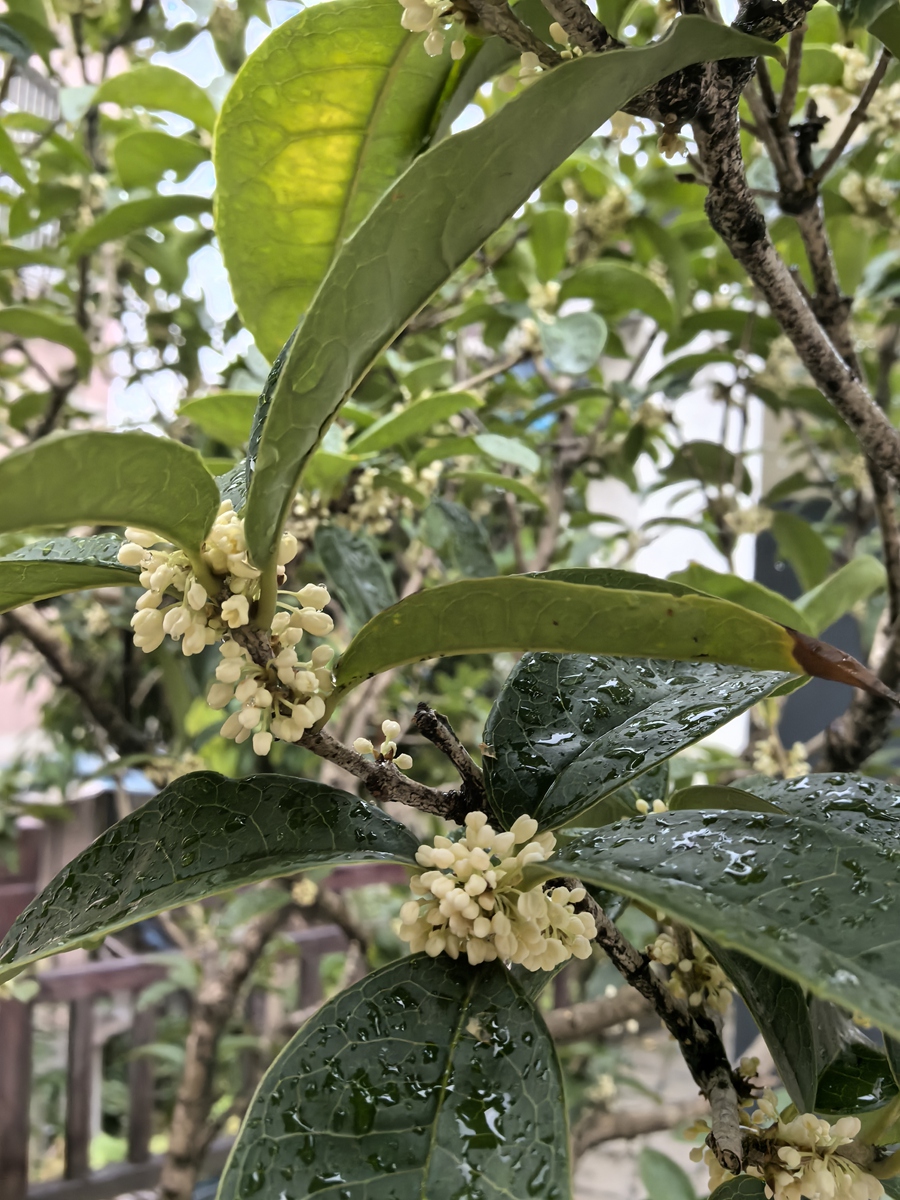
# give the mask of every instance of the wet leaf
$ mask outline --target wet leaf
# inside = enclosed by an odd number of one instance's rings
[[[817,1112],[845,1115],[857,1115],[881,1109],[899,1093],[886,1055],[861,1035],[859,1039],[845,1044],[837,1057],[826,1069],[819,1080],[814,1107]]]
[[[315,537],[315,549],[322,563],[329,586],[345,609],[352,628],[357,629],[379,612],[396,602],[397,595],[386,565],[382,559],[375,542],[364,532],[351,532],[336,525],[319,525]]]
[[[329,1001],[309,1020],[268,1070],[252,1103],[223,1175],[217,1200],[281,1200],[287,1185],[292,1200],[306,1200],[327,1189],[349,1200],[368,1200],[374,1196],[426,1197],[430,1200],[497,1200],[502,1197],[567,1200],[571,1197],[565,1110],[559,1066],[548,1033],[536,1009],[498,962],[471,968],[467,962],[416,955],[380,969]]]
[[[133,813],[111,827],[63,869],[17,919],[0,946],[0,980],[18,972],[25,964],[73,947],[164,910],[250,883],[322,865],[376,860],[413,864],[418,842],[404,827],[358,798],[326,786],[286,776],[260,775],[234,781],[209,771],[182,776]]]
[[[261,568],[272,559],[301,471],[337,411],[381,351],[440,286],[532,192],[535,187],[627,99],[679,68],[712,58],[779,53],[771,44],[690,15],[675,22],[663,39],[650,46],[584,56],[547,73],[482,124],[446,139],[420,156],[386,193],[338,252],[306,312],[273,397],[248,498],[247,537],[252,558]],[[529,130],[529,154],[521,154],[521,129]]]
[[[421,35],[409,34],[401,26],[395,0],[333,0],[329,4],[304,10],[275,29],[244,63],[225,102],[216,133],[217,233],[241,314],[265,356],[274,357],[310,301],[335,252],[424,145],[452,65],[448,53],[431,59],[423,50]]]
[[[21,605],[79,590],[111,586],[138,585],[139,569],[122,566],[116,559],[122,539],[113,535],[97,535],[84,538],[56,538],[41,540],[0,558],[0,613]]]
[[[33,528],[67,528],[80,525],[128,525],[149,529],[190,551],[198,549],[218,510],[218,487],[196,451],[171,439],[138,432],[108,432],[92,431],[52,435],[0,459],[0,533]]]
[[[785,681],[782,672],[757,672],[710,663],[679,663],[579,655],[526,654],[511,673],[489,715],[483,739],[494,751],[485,758],[485,782],[491,807],[508,828],[521,813],[532,815],[545,828],[557,827],[742,712]]]
[[[769,801],[735,787],[720,785],[704,786],[689,786],[675,792],[668,802],[669,811],[703,810],[712,809],[756,812],[767,811],[784,811]]]
[[[766,1191],[764,1181],[745,1175],[741,1175],[720,1185],[710,1196],[708,1200],[766,1200]]]
[[[626,657],[663,657],[681,661],[702,658],[763,670],[799,672],[790,651],[791,638],[779,625],[727,602],[684,591],[675,596],[663,581],[652,581],[659,590],[647,588],[642,576],[635,576],[635,590],[628,590],[629,572],[551,572],[546,576],[513,576],[456,582],[410,596],[370,621],[351,642],[337,666],[338,692],[346,691],[373,675],[396,666],[439,656],[505,650],[614,654]],[[603,587],[563,579],[610,579],[621,586]]]
[[[637,814],[637,800],[643,800],[652,806],[654,800],[663,800],[667,793],[670,763],[666,760],[625,785],[579,814],[562,830],[565,836],[580,836],[582,831],[600,827]]]
[[[876,842],[891,842],[900,847],[900,789],[886,782],[850,773],[815,773],[788,780],[779,780],[766,776],[754,776],[741,780],[741,788],[776,805],[784,812],[858,833]]]
[[[573,875],[657,907],[696,930],[701,937],[741,952],[829,1001],[860,1012],[889,1033],[900,1034],[900,966],[892,934],[900,918],[900,848],[883,845],[835,824],[775,814],[714,813],[666,813],[629,821],[570,843],[554,859],[532,870],[535,878]]]

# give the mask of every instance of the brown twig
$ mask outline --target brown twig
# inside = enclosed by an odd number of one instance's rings
[[[605,27],[582,0],[542,0],[543,5],[554,19],[563,29],[569,37],[571,43],[585,52],[601,52],[608,49],[621,47],[622,43],[609,33]]]
[[[622,988],[613,997],[603,997],[552,1010],[544,1017],[547,1027],[556,1044],[564,1044],[592,1037],[628,1020],[639,1019],[652,1011],[646,997],[631,988]]]
[[[581,1116],[572,1131],[573,1151],[576,1158],[582,1156],[586,1151],[599,1144],[617,1139],[630,1139],[644,1134],[671,1129],[678,1125],[707,1115],[707,1105],[701,1101],[693,1101],[688,1103],[664,1105],[651,1109],[634,1112],[609,1112],[590,1110]]]
[[[461,778],[464,792],[471,802],[470,807],[475,809],[484,798],[484,784],[482,770],[472,759],[453,731],[446,717],[432,709],[424,702],[419,702],[413,720],[419,733],[438,748],[451,762]]]
[[[562,61],[560,54],[541,39],[526,25],[520,19],[504,0],[497,3],[492,0],[467,0],[467,3],[476,14],[481,25],[488,31],[500,37],[522,53],[534,53],[544,67],[554,67]]]
[[[407,777],[388,762],[379,763],[343,745],[324,731],[307,730],[299,743],[320,757],[334,763],[362,781],[369,792],[380,801],[394,801],[461,823],[471,808],[464,790],[444,791],[430,788]]]
[[[822,162],[813,173],[811,178],[817,184],[823,180],[838,160],[859,126],[865,118],[870,104],[887,70],[892,56],[887,49],[883,49],[875,68],[866,85],[855,107],[840,134]]]
[[[799,88],[803,43],[806,30],[805,24],[790,34],[787,64],[775,121],[777,129],[784,134],[789,133],[791,119],[793,115]]]

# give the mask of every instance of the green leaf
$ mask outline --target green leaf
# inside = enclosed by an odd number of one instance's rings
[[[591,299],[599,312],[610,319],[637,310],[653,318],[662,329],[671,330],[676,322],[676,315],[671,301],[657,284],[637,268],[619,260],[603,259],[595,263],[578,269],[562,284],[559,296],[560,303],[575,297]]]
[[[801,673],[791,653],[792,639],[780,626],[725,601],[690,593],[678,596],[662,590],[667,583],[655,580],[661,590],[625,590],[629,573],[621,571],[622,588],[600,587],[562,581],[552,575],[591,576],[592,572],[549,572],[550,577],[513,576],[480,580],[463,580],[409,596],[368,623],[351,642],[337,666],[338,695],[382,670],[439,656],[508,650],[609,654],[631,657],[665,657],[670,660],[706,659],[755,669]]]
[[[261,440],[246,511],[248,545],[253,559],[261,568],[273,558],[301,470],[338,409],[377,356],[442,283],[528,198],[536,185],[634,94],[684,66],[713,58],[777,53],[771,44],[694,16],[677,19],[665,37],[652,46],[584,56],[547,73],[483,124],[446,139],[422,155],[386,193],[352,237],[339,250],[306,313],[278,383]],[[529,130],[529,154],[521,153],[521,130]]]
[[[670,811],[723,810],[757,812],[778,812],[783,810],[769,801],[738,788],[721,785],[705,786],[698,785],[684,788],[674,793],[667,804]]]
[[[798,600],[796,606],[805,619],[807,631],[818,636],[858,603],[867,599],[886,585],[886,574],[884,566],[871,555],[861,555],[842,567],[834,574]]]
[[[212,210],[212,201],[206,197],[186,194],[161,195],[125,202],[105,212],[92,224],[75,236],[69,243],[70,254],[74,258],[81,257],[105,242],[122,238],[137,231],[167,223],[178,216],[192,216]]]
[[[397,601],[397,594],[388,570],[373,540],[364,532],[351,532],[333,524],[324,525],[320,524],[315,533],[315,549],[322,563],[330,588],[337,596],[345,610],[352,629],[357,629],[378,613]]]
[[[540,469],[541,461],[536,452],[518,439],[492,433],[475,434],[473,440],[478,450],[495,461],[516,466],[529,473],[535,473]]]
[[[184,74],[169,67],[148,65],[131,69],[108,79],[99,87],[94,97],[94,104],[112,102],[123,108],[139,107],[176,113],[192,121],[200,128],[212,131],[216,118],[215,108],[205,91]]]
[[[859,1039],[845,1044],[836,1059],[826,1068],[818,1082],[814,1108],[818,1112],[846,1115],[856,1115],[881,1109],[898,1094],[898,1087],[892,1075],[888,1060],[884,1053],[861,1035]]]
[[[85,378],[91,370],[92,355],[82,330],[72,321],[31,307],[9,306],[0,311],[0,331],[24,339],[39,338],[65,346],[74,354],[79,376]]]
[[[741,1175],[720,1185],[710,1196],[708,1200],[766,1200],[767,1193],[765,1184],[762,1180],[746,1175]]]
[[[683,1169],[668,1156],[649,1147],[645,1147],[640,1151],[637,1162],[639,1175],[648,1195],[648,1200],[697,1200],[696,1194],[689,1178]]]
[[[4,128],[0,125],[0,170],[14,180],[21,188],[28,189],[31,185],[30,180],[14,143]]]
[[[262,775],[234,781],[208,771],[180,777],[132,814],[112,826],[62,870],[17,919],[0,946],[0,980],[18,972],[24,965],[163,911],[243,885],[321,865],[377,860],[413,864],[418,841],[400,824],[354,796],[320,784],[286,776]]]
[[[777,512],[774,517],[771,530],[776,542],[778,553],[794,570],[804,592],[816,587],[824,581],[831,567],[832,554],[819,533],[803,518],[792,512]]]
[[[709,942],[709,949],[734,985],[747,1006],[771,1053],[780,1078],[793,1102],[801,1113],[815,1110],[818,1072],[815,1032],[804,990],[798,983],[779,974],[739,952]]]
[[[736,459],[734,454],[718,443],[700,440],[686,443],[676,450],[671,461],[662,471],[662,479],[659,487],[678,482],[695,480],[717,487],[735,482]],[[744,465],[738,474],[737,485],[742,492],[749,493],[752,485],[748,470]]]
[[[149,187],[155,185],[167,171],[172,171],[179,180],[186,178],[197,166],[209,159],[209,152],[197,142],[183,137],[174,137],[157,130],[139,130],[118,139],[114,148],[114,159],[120,181],[125,188]]]
[[[739,951],[836,1004],[858,1011],[889,1032],[900,1033],[900,963],[885,930],[893,930],[900,914],[900,847],[882,845],[857,832],[792,816],[717,812],[713,813],[668,813],[640,818],[568,844],[552,861],[528,869],[534,880],[570,874],[661,909],[715,943]]]
[[[568,1141],[560,1069],[548,1033],[537,1010],[499,962],[472,969],[467,962],[415,955],[378,970],[329,1001],[306,1023],[266,1073],[250,1107],[223,1174],[217,1200],[281,1200],[288,1179],[291,1200],[308,1200],[326,1189],[348,1200],[368,1200],[377,1196],[441,1200],[536,1196],[544,1200],[570,1200]]]
[[[760,775],[740,780],[742,789],[774,804],[784,812],[844,829],[861,829],[880,842],[891,842],[900,849],[900,789],[886,782],[848,773],[814,773],[788,780],[779,780]]]
[[[31,47],[28,42],[8,21],[0,19],[0,52],[11,54],[13,58],[26,63],[31,54]]]
[[[571,222],[569,216],[563,207],[554,205],[531,210],[529,214],[529,240],[539,281],[545,283],[555,280],[567,265],[567,245]]]
[[[123,539],[112,535],[97,535],[83,538],[57,538],[36,542],[0,558],[0,613],[21,605],[79,590],[111,586],[138,585],[139,569],[119,565],[116,555]]]
[[[507,828],[522,814],[532,815],[543,828],[556,828],[638,776],[738,715],[783,682],[783,675],[704,663],[677,664],[655,660],[628,660],[582,655],[526,654],[511,673],[491,711],[485,727],[484,741],[493,751],[484,758],[485,784],[491,807]]]
[[[606,343],[608,330],[605,322],[595,312],[578,312],[557,318],[552,322],[538,321],[539,331],[544,353],[556,371],[571,375],[581,375],[595,366]]]
[[[173,440],[140,432],[87,432],[55,434],[0,459],[0,533],[33,528],[67,528],[84,524],[127,525],[148,529],[192,552],[198,550],[215,517],[219,503],[218,489],[197,452]]]
[[[540,495],[522,481],[496,472],[482,471],[470,471],[462,470],[449,472],[447,478],[460,481],[463,485],[470,484],[499,489],[509,492],[527,503],[531,503],[542,509],[546,506]]]
[[[563,836],[580,836],[583,831],[611,824],[617,820],[637,815],[637,800],[643,800],[651,805],[654,800],[665,799],[668,787],[669,773],[669,763],[668,759],[623,786],[580,814],[563,829]]]
[[[393,447],[413,437],[431,431],[434,426],[465,409],[478,409],[483,403],[479,396],[469,392],[441,392],[411,404],[396,413],[390,413],[376,420],[354,439],[349,448],[353,454],[369,454]]]
[[[869,25],[869,29],[895,57],[900,55],[900,6],[894,3],[888,7]]]
[[[395,0],[334,0],[326,5],[307,9],[278,27],[245,62],[226,99],[216,133],[217,233],[240,313],[264,354],[273,358],[306,308],[334,255],[386,189],[411,162],[425,142],[452,65],[448,55],[431,58],[423,51],[421,35],[408,34],[401,26]]]
[[[711,595],[718,596],[780,623],[807,633],[816,634],[818,630],[810,628],[798,609],[788,600],[755,581],[745,580],[735,575],[720,573],[693,561],[686,569],[672,574],[669,578]]]
[[[497,569],[483,530],[463,506],[437,497],[425,510],[418,529],[419,536],[425,544],[435,550],[447,567],[469,577],[489,577],[495,575]]]
[[[258,399],[253,392],[222,392],[189,400],[179,407],[179,415],[189,419],[211,438],[228,446],[241,447],[247,444]]]

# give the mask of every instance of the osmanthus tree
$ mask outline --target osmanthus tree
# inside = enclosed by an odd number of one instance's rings
[[[0,561],[4,609],[89,587],[141,587],[132,624],[137,647],[152,654],[168,636],[191,658],[219,650],[207,702],[225,711],[222,733],[264,756],[296,744],[356,775],[376,800],[394,799],[445,819],[452,831],[424,845],[376,804],[292,774],[186,774],[106,833],[62,872],[20,917],[0,948],[0,977],[149,915],[242,885],[329,864],[388,860],[415,870],[400,927],[413,952],[325,1003],[271,1065],[247,1114],[219,1189],[223,1198],[569,1196],[572,1191],[560,1067],[535,1001],[555,969],[600,947],[671,1031],[711,1112],[704,1153],[718,1197],[876,1197],[892,1185],[898,1140],[897,789],[849,772],[668,791],[664,766],[673,755],[757,702],[816,674],[859,685],[862,695],[829,746],[830,764],[856,768],[884,735],[899,667],[894,635],[900,565],[894,498],[900,441],[886,413],[891,392],[869,387],[874,347],[853,330],[827,223],[867,204],[868,153],[890,170],[890,55],[897,33],[897,6],[842,11],[848,45],[804,47],[805,4],[744,5],[733,26],[687,11],[660,35],[660,14],[648,8],[622,45],[623,10],[554,0],[543,10],[490,3],[404,5],[337,0],[306,12],[271,36],[240,73],[217,124],[218,235],[246,326],[275,364],[252,418],[245,459],[215,478],[197,451],[170,437],[89,431],[42,436],[0,460],[0,533],[95,526],[120,533],[32,539]],[[708,222],[745,272],[812,381],[856,437],[870,474],[884,563],[848,564],[794,606],[729,575],[666,582],[624,571],[576,566],[487,574],[425,589],[380,608],[382,563],[368,541],[324,532],[318,554],[366,621],[331,666],[329,590],[314,581],[289,591],[286,569],[297,549],[296,488],[302,521],[323,489],[378,453],[422,432],[424,411],[443,421],[461,411],[451,389],[373,421],[364,403],[343,409],[360,430],[348,446],[328,430],[357,387],[376,387],[382,352],[445,286],[468,305],[481,268],[525,292],[532,314],[515,313],[559,368],[577,376],[597,362],[608,295],[630,281],[671,330],[691,300],[682,242],[660,226],[643,227],[681,289],[678,311],[661,309],[649,273],[608,255],[571,271],[541,261],[559,242],[563,162],[618,110],[661,125],[660,148],[676,152],[689,125],[693,181],[705,185]],[[408,663],[488,651],[521,653],[487,719],[479,768],[425,698],[414,720],[460,775],[450,791],[416,782],[389,717],[380,743],[342,744],[326,727],[342,700],[363,681]],[[784,1108],[754,1087],[754,1063],[730,1064],[721,1039],[721,1011],[729,988],[742,994],[770,1049],[789,1097]],[[830,619],[887,581],[889,603],[874,671],[815,639]],[[715,501],[742,488],[740,460],[727,479],[697,443],[681,452],[686,475],[707,489],[709,530],[724,546],[739,525]],[[809,90],[846,84],[844,67],[863,74],[859,98],[825,154],[815,152],[823,123]],[[471,257],[531,200],[533,265],[516,257],[515,241],[488,263]],[[515,62],[523,90],[473,129],[451,134],[451,124],[487,80],[516,91]],[[123,233],[163,217],[120,213],[125,204],[89,220],[73,253],[81,262],[108,231]],[[629,943],[614,921],[630,902],[660,914],[662,932],[648,954]],[[869,285],[867,319],[890,324],[891,247]],[[734,362],[746,361],[753,327],[702,314],[692,327],[735,333]],[[164,1193],[184,1195],[197,1164],[174,1148]],[[852,137],[882,96],[883,143],[856,149]],[[854,1074],[855,1018],[886,1034]],[[577,465],[595,454],[597,437],[569,427]],[[490,428],[455,451],[501,454]],[[809,259],[805,283],[779,251],[799,244]],[[593,311],[555,312],[578,270],[568,296],[592,301]],[[232,422],[246,400],[230,398],[217,415]],[[127,81],[99,97],[128,106]],[[445,25],[456,28],[449,56],[440,55]],[[197,421],[215,422],[216,406],[206,398]],[[749,144],[742,153],[740,121],[768,154]],[[742,375],[744,397],[767,386]],[[844,210],[828,185],[840,171]]]

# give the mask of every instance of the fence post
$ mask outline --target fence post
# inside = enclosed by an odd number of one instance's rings
[[[30,1006],[15,1000],[0,1001],[0,1195],[5,1200],[25,1200],[28,1187],[29,1102],[30,1097],[32,1034]]]
[[[89,1152],[91,1132],[93,997],[87,996],[71,1001],[69,1007],[69,1023],[66,1092],[65,1151],[65,1179],[79,1179],[89,1173]]]
[[[150,1157],[150,1141],[153,1129],[154,1091],[154,1065],[150,1056],[142,1054],[131,1057],[128,1067],[129,1108],[128,1113],[128,1162],[137,1164],[147,1162]],[[141,1009],[134,1008],[131,1040],[133,1052],[152,1042],[155,1034],[156,1013],[152,1007]],[[135,993],[133,998],[136,1003],[140,993]]]

